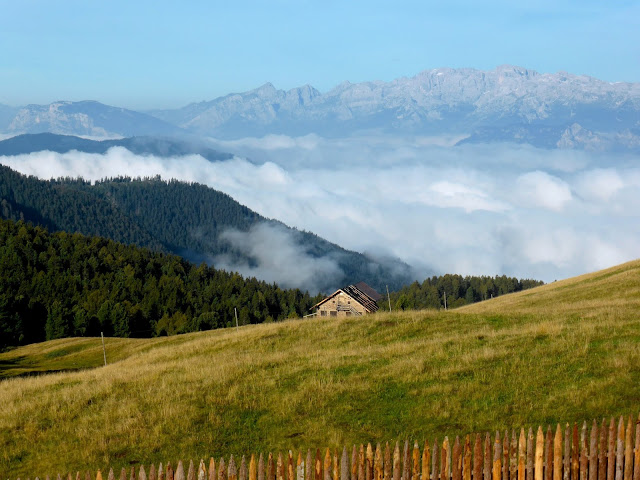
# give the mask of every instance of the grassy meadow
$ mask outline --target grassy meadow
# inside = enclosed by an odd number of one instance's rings
[[[109,364],[104,368],[100,338],[65,339],[17,348],[0,356],[0,477],[28,477],[113,466],[115,470],[133,464],[248,453],[371,442],[462,434],[634,414],[640,412],[640,260],[609,269],[447,312],[428,311],[381,313],[374,316],[299,320],[153,339],[106,339]]]

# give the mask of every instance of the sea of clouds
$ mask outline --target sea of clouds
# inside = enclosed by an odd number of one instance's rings
[[[0,162],[16,170],[45,179],[62,176],[80,176],[92,180],[119,175],[164,177],[202,183],[228,194],[241,203],[267,217],[278,219],[290,226],[308,230],[349,249],[399,257],[415,268],[417,280],[432,272],[483,275],[503,274],[551,281],[599,269],[640,257],[640,169],[637,156],[593,153],[570,150],[545,150],[522,145],[503,144],[454,146],[457,137],[355,137],[347,139],[327,139],[312,135],[295,138],[274,135],[226,142],[210,140],[213,147],[236,154],[232,160],[212,163],[197,155],[168,158],[135,155],[122,148],[113,148],[104,155],[71,152],[64,154],[46,152],[0,158]],[[279,271],[278,262],[268,260],[276,247],[303,262],[309,259],[279,232],[256,229],[249,232],[228,232],[227,239],[260,259],[257,267],[235,266],[240,272],[291,286],[303,280],[292,277],[291,270]],[[329,275],[333,266],[311,262],[309,269]]]

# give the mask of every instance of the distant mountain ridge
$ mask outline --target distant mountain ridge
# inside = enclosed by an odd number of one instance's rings
[[[78,135],[168,135],[186,132],[226,139],[281,134],[295,136],[313,133],[329,137],[342,137],[366,132],[378,134],[411,135],[469,134],[466,143],[507,142],[527,143],[544,148],[569,148],[606,151],[615,150],[640,152],[640,83],[608,82],[591,77],[563,72],[542,73],[516,66],[504,65],[488,71],[466,68],[442,68],[425,70],[412,77],[403,77],[388,82],[378,81],[356,83],[344,82],[324,94],[308,84],[285,91],[277,89],[270,83],[246,92],[229,94],[209,101],[193,103],[178,109],[153,110],[143,113],[103,105],[96,102],[58,102],[44,106],[31,105],[18,110],[0,109],[0,130],[6,133],[26,133],[49,132]]]
[[[167,135],[180,133],[181,129],[149,115],[124,108],[108,106],[96,101],[82,101],[78,102],[60,101],[45,105],[29,105],[18,109],[13,116],[8,119],[5,113],[4,126],[1,122],[2,118],[0,114],[0,126],[5,133],[14,134],[47,132],[68,135],[82,135],[99,137],[120,136],[151,135]]]
[[[225,138],[262,135],[269,133],[296,135],[311,133],[330,136],[373,130],[388,133],[423,134],[472,133],[471,141],[514,141],[555,148],[595,148],[593,143],[582,144],[579,140],[570,145],[562,141],[563,134],[577,125],[594,133],[617,134],[624,137],[638,137],[640,125],[640,83],[609,83],[591,77],[565,73],[543,74],[520,67],[505,65],[490,71],[445,68],[426,70],[413,77],[384,82],[342,83],[324,95],[308,85],[283,92],[268,83],[257,89],[187,106],[176,110],[153,111],[148,113],[193,132]],[[636,148],[634,141],[627,141],[627,148]],[[527,132],[525,136],[514,134],[518,130]],[[486,135],[493,130],[497,136]]]
[[[72,136],[49,133],[40,133],[38,134],[23,134],[0,141],[0,156],[9,156],[25,154],[42,151],[50,151],[60,153],[66,153],[73,150],[89,153],[103,154],[111,148],[117,146],[125,148],[135,154],[140,155],[153,155],[161,157],[169,157],[195,154],[200,155],[210,161],[220,161],[232,158],[233,154],[217,151],[207,146],[195,139],[144,136],[104,140],[99,141]]]

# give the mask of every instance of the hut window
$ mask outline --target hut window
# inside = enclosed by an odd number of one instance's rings
[[[324,310],[322,310],[320,314],[322,316],[326,316],[327,314],[328,313]]]
[[[330,316],[333,317],[337,316],[337,311],[330,311]]]

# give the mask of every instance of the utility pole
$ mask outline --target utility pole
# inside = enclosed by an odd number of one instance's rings
[[[387,284],[386,287],[388,298],[389,308],[389,312],[391,312],[391,307],[389,291],[388,286]]]
[[[101,336],[103,349],[104,365],[106,366],[107,365],[106,352],[105,344],[104,339],[103,332],[101,332]]]
[[[445,289],[443,293],[444,299],[444,306],[446,312],[447,309],[447,304],[446,291]]]
[[[234,307],[234,311],[235,315],[236,325],[237,331],[239,330],[238,321],[237,309],[238,308]]]

